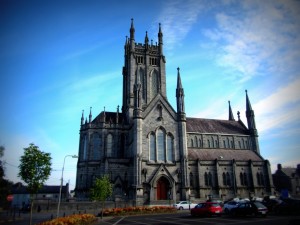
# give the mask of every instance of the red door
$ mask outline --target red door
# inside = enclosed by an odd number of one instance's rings
[[[161,177],[157,182],[157,200],[166,200],[168,199],[169,183],[168,181],[165,177]]]

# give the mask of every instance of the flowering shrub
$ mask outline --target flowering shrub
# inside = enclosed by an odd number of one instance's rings
[[[37,225],[89,225],[96,221],[96,217],[94,215],[90,214],[75,214],[77,215],[72,215],[64,217],[57,218],[52,220],[40,223]]]
[[[148,214],[166,213],[170,213],[177,212],[176,208],[169,206],[155,206],[151,207],[145,206],[138,206],[136,207],[117,208],[115,208],[105,209],[103,212],[103,216],[112,216],[129,215]],[[101,214],[100,212],[99,215]]]

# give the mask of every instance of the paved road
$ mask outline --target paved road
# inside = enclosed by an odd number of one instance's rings
[[[197,225],[240,225],[300,225],[300,216],[278,216],[270,215],[266,218],[256,217],[243,217],[233,218],[225,215],[221,217],[214,217],[210,218],[200,217],[191,217],[188,210],[184,211],[179,211],[175,214],[168,214],[148,215],[138,216],[118,217],[104,218],[102,221],[99,217],[98,225]],[[0,225],[24,225],[29,224],[29,214],[21,214],[19,217],[17,214],[15,218],[6,216],[2,214],[0,217]],[[33,216],[33,224],[48,220],[51,218],[52,212],[48,213],[35,213]]]
[[[168,214],[157,215],[141,216],[120,217],[116,217],[109,220],[104,221],[98,224],[109,225],[197,225],[213,225],[211,224],[218,225],[254,225],[252,224],[259,225],[300,225],[300,216],[289,217],[287,216],[269,216],[265,218],[255,217],[242,217],[234,218],[227,216],[207,218],[203,217],[191,217],[187,211],[186,213]]]

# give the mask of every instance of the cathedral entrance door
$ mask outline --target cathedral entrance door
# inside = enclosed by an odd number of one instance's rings
[[[167,200],[168,198],[169,185],[169,181],[164,177],[161,177],[157,182],[157,200]]]

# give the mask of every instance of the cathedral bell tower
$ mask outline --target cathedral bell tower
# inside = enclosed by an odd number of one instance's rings
[[[165,58],[163,54],[163,35],[161,30],[161,26],[159,23],[158,40],[159,41],[154,44],[152,39],[149,44],[148,32],[145,35],[144,43],[135,43],[135,30],[133,20],[131,18],[130,37],[126,37],[124,49],[125,51],[124,57],[123,78],[123,102],[122,111],[126,118],[128,124],[134,116],[135,98],[136,79],[139,81],[139,107],[143,110],[158,93],[167,99],[166,90],[166,85]]]

